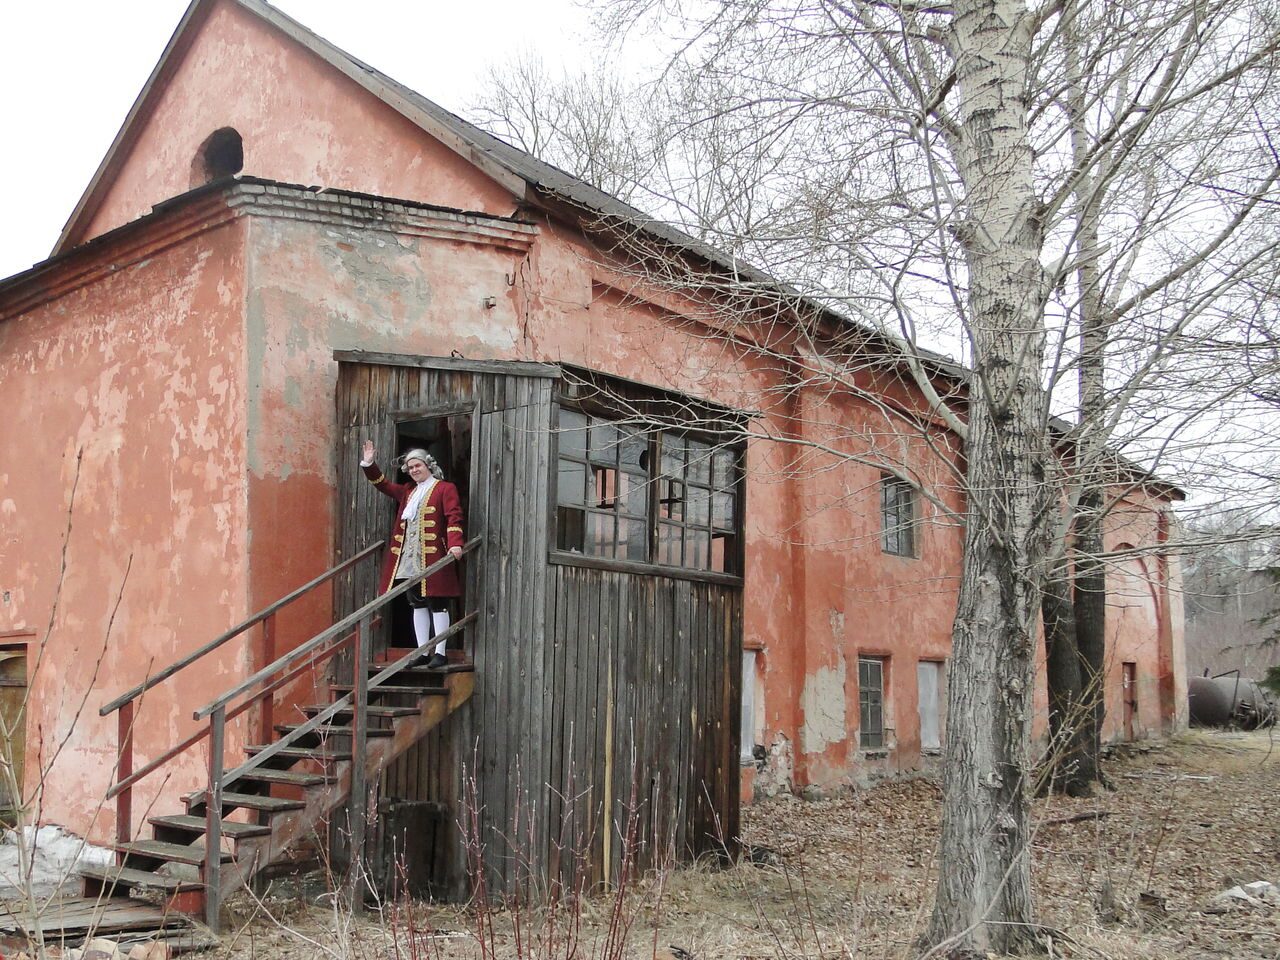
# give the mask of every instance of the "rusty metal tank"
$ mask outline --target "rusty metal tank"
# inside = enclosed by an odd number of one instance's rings
[[[1214,678],[1196,676],[1188,678],[1189,720],[1192,726],[1213,727],[1226,726],[1231,722],[1232,710],[1232,695],[1220,687]]]
[[[1202,677],[1189,678],[1188,688],[1190,723],[1199,726],[1236,726],[1247,729],[1273,725],[1277,718],[1277,705],[1273,696],[1256,681],[1231,674],[1212,678]]]

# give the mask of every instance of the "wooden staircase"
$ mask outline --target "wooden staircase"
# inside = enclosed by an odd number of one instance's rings
[[[117,863],[81,868],[85,902],[161,900],[163,916],[176,911],[201,916],[216,931],[223,900],[303,840],[322,833],[322,823],[348,802],[352,851],[362,851],[368,786],[388,765],[469,699],[475,686],[469,655],[450,650],[450,662],[442,668],[427,668],[417,650],[375,662],[370,659],[370,634],[383,608],[418,581],[395,588],[273,662],[194,713],[198,720],[208,716],[210,725],[134,772],[132,760],[133,703],[146,691],[260,622],[268,652],[273,645],[275,612],[376,551],[370,547],[103,707],[102,714],[119,711],[120,740],[119,781],[108,795],[117,801]],[[208,738],[211,770],[206,784],[183,797],[185,811],[148,816],[151,839],[131,838],[131,786],[198,741]],[[295,709],[290,722],[274,724],[274,691],[345,650],[350,650],[352,682],[328,682],[329,701]],[[257,705],[259,742],[245,746],[243,761],[227,771],[223,746],[227,721]],[[440,638],[458,637],[475,618],[474,612],[455,623]],[[446,557],[423,572],[426,577],[453,560]],[[463,551],[468,553],[479,544],[473,539]]]

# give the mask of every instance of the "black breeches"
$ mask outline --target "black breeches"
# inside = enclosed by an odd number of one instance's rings
[[[448,608],[448,598],[440,597],[422,596],[420,589],[409,590],[405,595],[411,607],[417,609],[427,608],[434,613],[446,612]]]

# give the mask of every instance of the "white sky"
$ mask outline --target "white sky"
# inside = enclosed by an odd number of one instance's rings
[[[62,228],[186,9],[186,0],[46,0],[42,3],[8,3],[0,18],[0,211],[0,279],[18,272],[47,257]],[[468,104],[488,66],[532,49],[551,67],[584,65],[592,56],[590,14],[572,0],[279,0],[274,5],[333,43],[449,109],[461,112]]]

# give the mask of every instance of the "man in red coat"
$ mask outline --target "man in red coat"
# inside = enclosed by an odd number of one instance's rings
[[[416,577],[447,554],[454,557],[454,563],[424,579],[405,595],[411,605],[417,645],[421,648],[448,628],[450,619],[446,600],[462,594],[457,562],[464,543],[463,517],[457,487],[443,479],[443,473],[434,459],[423,449],[410,450],[399,461],[413,482],[402,484],[389,481],[376,464],[374,443],[367,440],[363,443],[361,465],[366,476],[379,492],[396,500],[397,518],[383,564],[380,593],[388,592],[394,582]],[[431,667],[444,667],[446,641],[439,641],[427,665]]]

